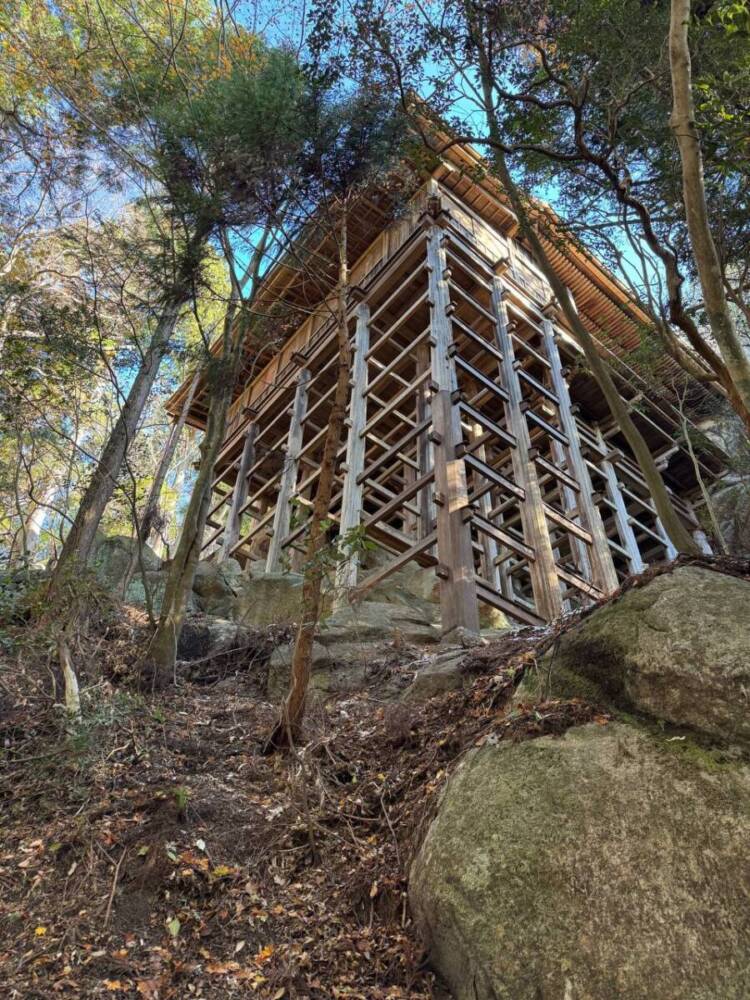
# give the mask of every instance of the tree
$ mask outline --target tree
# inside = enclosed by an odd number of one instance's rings
[[[552,266],[539,233],[545,224],[544,215],[519,187],[509,167],[509,158],[524,150],[538,152],[536,143],[520,141],[499,109],[517,92],[508,88],[519,73],[533,77],[523,93],[532,109],[540,101],[532,82],[537,74],[546,72],[546,60],[529,43],[516,60],[520,32],[526,39],[539,23],[547,31],[540,4],[522,14],[511,5],[489,5],[471,0],[450,0],[446,3],[417,3],[415,12],[404,14],[404,23],[383,25],[379,10],[367,5],[358,8],[358,35],[368,48],[370,58],[378,61],[382,72],[390,77],[405,107],[415,107],[411,96],[428,79],[433,91],[431,101],[447,117],[453,136],[449,142],[471,141],[491,150],[490,167],[497,175],[506,192],[525,236],[600,386],[611,411],[627,439],[648,484],[660,517],[678,551],[695,551],[695,543],[676,514],[655,461],[619,393],[589,331],[580,320],[571,297]],[[414,125],[421,131],[424,106],[418,106]],[[568,94],[558,103],[569,109],[572,100]],[[434,138],[425,133],[426,142],[434,146]],[[463,39],[459,50],[455,44],[455,38]]]
[[[94,12],[88,4],[74,2],[61,7],[49,3],[36,18],[21,17],[13,32],[15,58],[21,54],[45,82],[45,120],[66,119],[81,158],[86,150],[106,158],[111,186],[120,187],[122,174],[139,195],[162,239],[152,264],[163,286],[160,300],[148,326],[150,336],[127,395],[81,501],[50,580],[49,597],[52,602],[90,556],[101,517],[115,489],[128,450],[134,438],[146,402],[184,306],[195,292],[206,245],[216,221],[184,197],[189,184],[181,173],[181,164],[165,156],[165,138],[159,127],[159,111],[187,86],[194,91],[203,85],[216,28],[211,22],[204,28],[198,8],[190,19],[175,24],[170,11],[156,12],[150,4],[135,4],[127,13],[117,5],[99,4]],[[51,44],[68,58],[53,62],[49,57]]]
[[[682,172],[682,192],[688,230],[710,328],[736,392],[744,405],[745,410],[750,415],[750,354],[743,348],[727,298],[719,253],[711,229],[704,177],[703,155],[696,120],[688,29],[691,15],[689,0],[672,0],[669,36],[669,48],[673,103],[670,124],[679,150]],[[750,419],[745,423],[750,433]]]
[[[208,179],[202,195],[214,201],[221,222],[218,230],[232,285],[219,340],[215,345],[206,344],[207,361],[202,374],[208,400],[208,412],[198,471],[166,584],[159,623],[150,643],[147,659],[157,687],[172,679],[178,642],[200,552],[211,496],[215,464],[224,436],[226,419],[242,363],[246,339],[250,333],[263,340],[263,318],[253,312],[262,273],[278,250],[277,228],[288,223],[290,193],[298,183],[298,166],[304,135],[302,109],[303,81],[293,57],[287,52],[257,48],[252,58],[233,61],[225,78],[218,78],[199,99],[171,105],[168,117],[173,156],[179,157],[189,171]],[[240,252],[248,255],[244,267],[239,260]]]
[[[336,288],[337,375],[333,403],[324,442],[316,493],[308,523],[303,579],[301,618],[297,631],[292,657],[290,689],[282,704],[279,719],[268,741],[269,748],[280,749],[292,747],[299,736],[305,710],[315,632],[321,613],[322,587],[325,569],[323,551],[328,543],[324,529],[331,502],[350,388],[349,383],[352,357],[349,329],[349,262],[347,237],[352,207],[360,194],[394,168],[404,136],[404,122],[387,97],[363,83],[353,96],[339,96],[331,100],[324,97],[317,103],[313,146],[311,154],[313,183],[311,192],[318,210],[319,224],[328,228],[335,238],[338,270]]]

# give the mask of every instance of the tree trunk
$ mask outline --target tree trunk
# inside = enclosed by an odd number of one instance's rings
[[[65,705],[69,726],[79,722],[81,718],[81,709],[79,687],[76,673],[73,664],[69,645],[65,631],[60,631],[57,638],[58,656],[63,675]]]
[[[201,551],[205,526],[210,506],[215,465],[224,437],[227,416],[237,379],[242,366],[244,342],[253,302],[258,289],[258,279],[271,232],[270,222],[266,227],[254,252],[242,282],[251,281],[251,294],[243,303],[241,285],[235,273],[231,248],[224,239],[225,253],[230,266],[232,290],[223,324],[220,360],[209,359],[209,407],[205,433],[201,443],[199,468],[166,584],[160,619],[148,649],[146,660],[153,673],[154,687],[163,687],[173,679],[178,645],[187,603]],[[235,326],[239,305],[244,304],[245,313]]]
[[[223,441],[227,415],[242,355],[241,344],[244,336],[233,328],[238,306],[238,297],[233,289],[224,320],[222,338],[223,346],[222,355],[218,362],[212,359],[208,364],[216,369],[208,375],[210,397],[206,428],[200,448],[201,457],[198,471],[186,512],[180,536],[166,582],[160,618],[148,649],[148,660],[153,670],[154,687],[165,687],[173,678],[177,648],[187,605],[202,547],[203,535],[210,506],[215,463]],[[236,343],[232,350],[232,338]]]
[[[56,486],[51,486],[46,488],[41,500],[28,517],[25,524],[24,534],[25,558],[29,559],[33,557],[38,547],[43,527],[49,512],[49,505],[53,503],[58,491]]]
[[[203,255],[210,227],[203,221],[199,221],[185,248],[175,280],[165,298],[161,316],[124,404],[102,453],[92,478],[85,492],[65,541],[51,578],[48,591],[50,601],[59,596],[62,586],[74,576],[77,567],[85,566],[90,556],[102,515],[115,489],[125,456],[133,440],[146,402],[158,372],[162,360],[169,348],[170,341],[182,306],[190,298],[194,277]]]
[[[343,213],[339,243],[339,271],[337,313],[337,336],[338,358],[336,387],[325,440],[316,495],[314,500],[306,549],[303,581],[302,614],[292,658],[290,688],[281,707],[279,719],[268,741],[269,749],[285,749],[293,747],[298,740],[305,711],[315,632],[320,617],[324,568],[319,555],[327,542],[323,529],[323,522],[328,516],[335,479],[337,453],[341,443],[350,390],[349,384],[352,359],[347,320],[348,274],[347,230],[347,209]]]
[[[157,513],[160,495],[190,409],[200,377],[197,372],[191,383],[177,420],[172,427],[166,442],[144,506],[137,532],[137,546],[134,551],[122,582],[122,595],[124,596],[141,558],[143,546],[148,543]]]
[[[681,163],[683,197],[690,240],[701,286],[707,316],[712,333],[733,383],[746,412],[750,410],[750,358],[743,349],[727,300],[719,257],[710,227],[706,199],[702,154],[692,94],[691,61],[688,37],[690,13],[690,0],[671,0],[669,47],[673,102],[670,124],[678,146]]]
[[[125,456],[135,436],[139,421],[162,360],[168,349],[170,340],[178,317],[180,305],[173,299],[164,309],[126,400],[100,457],[95,471],[81,501],[73,523],[67,535],[49,585],[48,596],[50,600],[58,596],[62,585],[73,576],[77,567],[84,566],[90,557],[101,518],[116,486]]]
[[[509,197],[522,231],[533,248],[538,262],[547,279],[580,346],[613,416],[629,445],[643,474],[654,502],[657,513],[676,549],[683,552],[698,553],[698,547],[676,512],[647,443],[631,418],[627,405],[620,395],[591,335],[582,323],[567,288],[557,275],[529,218],[523,198],[510,173],[505,159],[504,146],[497,121],[492,94],[492,76],[486,60],[480,53],[480,71],[485,113],[499,178]]]

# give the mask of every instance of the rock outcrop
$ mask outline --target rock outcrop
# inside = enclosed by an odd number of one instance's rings
[[[735,555],[750,555],[750,483],[746,476],[744,480],[730,484],[717,491],[712,497],[712,503],[728,551]]]
[[[385,644],[434,644],[440,641],[440,631],[433,623],[436,608],[414,596],[410,604],[367,601],[337,609],[322,621],[313,650],[311,688],[321,694],[331,694],[354,689],[365,681],[368,669],[386,653]],[[269,664],[268,692],[270,698],[277,698],[287,689],[290,675],[293,643],[288,643],[274,651]]]
[[[470,753],[449,781],[411,867],[409,896],[433,963],[459,1000],[742,1000],[750,994],[750,769],[746,744],[750,653],[750,582],[696,566],[685,566],[657,577],[588,616],[562,637],[558,648],[525,683],[519,699],[527,703],[547,697],[581,697],[611,706],[618,721],[572,728],[562,737],[486,745]]]
[[[411,869],[410,902],[435,964],[458,1000],[740,1000],[750,996],[750,769],[739,764],[717,764],[708,753],[687,754],[683,746],[629,725],[615,723],[602,727],[594,724],[569,731],[563,738],[546,737],[520,744],[487,746],[471,754],[449,782],[442,803]]]
[[[154,614],[160,613],[165,584],[165,575],[162,569],[162,561],[150,546],[143,545],[140,560],[123,596],[122,591],[122,583],[130,564],[138,543],[133,537],[122,535],[113,536],[99,536],[96,541],[91,565],[100,584],[110,592],[124,598],[125,602],[146,606],[146,587]]]
[[[533,701],[548,697],[579,697],[629,712],[641,713],[727,741],[750,739],[750,582],[700,566],[684,566],[658,576],[643,586],[635,588],[587,617],[561,637],[559,644],[540,664],[538,672],[529,673],[517,696],[522,701]]]

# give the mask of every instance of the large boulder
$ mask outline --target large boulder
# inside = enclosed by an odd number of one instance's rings
[[[729,741],[750,740],[750,582],[700,566],[682,566],[626,593],[590,615],[565,634],[536,670],[529,673],[518,693],[519,701],[534,701],[544,697],[579,697],[629,712],[641,713]]]
[[[621,723],[573,728],[562,738],[546,737],[524,743],[489,745],[471,753],[448,782],[436,816],[411,867],[409,901],[434,963],[458,1000],[743,1000],[750,992],[750,768],[726,762],[687,740]]]
[[[424,663],[418,668],[412,681],[402,694],[402,701],[424,701],[462,688],[468,679],[462,672],[461,666],[466,657],[466,649],[453,647],[426,658]]]
[[[434,625],[435,610],[430,604],[422,604],[416,600],[411,606],[372,600],[367,600],[335,609],[321,624],[319,631],[320,642],[329,647],[341,642],[364,641],[377,642],[399,640],[410,643],[434,643],[440,641],[440,629]]]
[[[272,624],[286,624],[299,621],[302,605],[302,575],[293,573],[272,573],[253,576],[245,575],[238,580],[238,590],[233,600],[231,616],[237,621],[247,625],[262,626]]]
[[[719,490],[713,495],[711,500],[725,543],[732,554],[738,556],[750,554],[750,483],[746,479],[731,484]]]
[[[369,600],[337,608],[320,623],[312,657],[311,688],[319,694],[326,695],[352,690],[364,684],[370,669],[387,654],[387,645],[404,643],[421,645],[439,643],[440,631],[432,622],[436,611],[432,606],[415,598],[411,605]],[[268,696],[274,698],[287,689],[290,679],[293,642],[279,646],[274,652],[269,663]]]
[[[132,556],[137,549],[137,540],[129,536],[121,535],[97,537],[91,563],[97,577],[103,586],[113,591],[120,585],[130,564]],[[159,571],[162,562],[151,547],[144,543],[142,550],[142,567],[148,572]],[[136,574],[142,570],[140,562],[136,567]]]
[[[365,682],[368,669],[381,653],[370,643],[341,643],[330,648],[317,641],[313,644],[309,690],[313,696],[327,696],[357,689]],[[267,696],[273,701],[279,700],[289,689],[294,641],[279,645],[270,656],[267,683]]]
[[[226,618],[232,616],[234,604],[242,585],[242,568],[236,560],[230,559],[213,561],[201,560],[197,563],[193,584],[193,591],[197,596],[200,609],[208,614]]]
[[[124,597],[125,603],[146,607],[147,603],[146,596],[147,587],[153,615],[160,615],[166,584],[166,572],[158,571],[147,571],[144,575],[137,571],[129,582]],[[193,611],[197,605],[192,591],[188,598],[187,609]]]

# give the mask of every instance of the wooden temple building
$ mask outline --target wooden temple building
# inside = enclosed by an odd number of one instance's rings
[[[494,177],[478,174],[479,156],[471,147],[455,146],[424,178],[394,222],[387,194],[363,197],[353,211],[349,238],[351,267],[350,336],[354,351],[346,439],[342,443],[330,519],[342,534],[359,526],[382,550],[375,568],[364,570],[353,557],[340,571],[341,586],[356,597],[410,561],[432,568],[439,581],[442,627],[477,630],[482,602],[523,623],[540,624],[616,589],[622,578],[675,555],[639,470],[551,296],[547,282],[518,237],[517,221]],[[282,261],[265,277],[263,295],[299,310],[300,322],[271,347],[248,352],[244,379],[233,402],[215,479],[203,557],[264,558],[268,573],[299,565],[336,379],[336,321],[319,286]],[[645,379],[629,358],[650,320],[613,276],[581,246],[544,236],[553,263],[573,295],[580,316],[610,362],[617,383],[662,470],[680,517],[705,545],[695,507],[700,498],[694,464],[676,441],[679,418],[670,386],[677,370],[668,357]],[[197,428],[205,423],[205,399],[197,392],[188,419]],[[188,382],[169,401],[172,414],[179,412]]]

